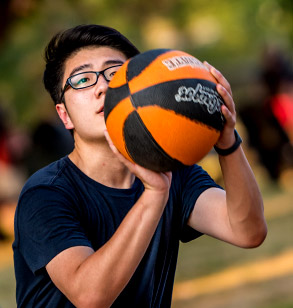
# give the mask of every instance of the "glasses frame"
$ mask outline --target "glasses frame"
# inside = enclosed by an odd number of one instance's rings
[[[99,76],[102,75],[107,82],[110,82],[111,79],[107,79],[107,78],[105,75],[105,71],[107,71],[109,69],[116,67],[120,67],[124,64],[119,64],[117,65],[111,66],[101,71],[87,71],[78,73],[73,75],[68,78],[67,79],[65,84],[61,92],[60,101],[62,101],[64,96],[65,92],[69,86],[76,90],[78,90],[88,88],[93,86],[96,84],[97,84]],[[92,84],[87,86],[77,88],[72,84],[71,79],[74,77],[86,73],[95,73],[97,77],[95,83]]]

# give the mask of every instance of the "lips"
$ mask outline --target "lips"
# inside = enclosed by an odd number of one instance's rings
[[[104,112],[104,106],[101,106],[99,110],[96,112],[99,114]]]

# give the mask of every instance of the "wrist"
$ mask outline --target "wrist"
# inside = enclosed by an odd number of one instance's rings
[[[241,138],[235,128],[234,131],[235,141],[231,147],[223,149],[216,146],[214,146],[215,151],[220,155],[222,156],[226,156],[231,154],[236,151],[241,144],[242,143],[242,139]]]
[[[169,190],[157,190],[145,188],[143,195],[144,204],[148,203],[152,208],[155,205],[160,207],[161,206],[164,208],[166,204],[169,197]]]

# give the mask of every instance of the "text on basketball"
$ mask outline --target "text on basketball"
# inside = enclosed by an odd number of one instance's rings
[[[220,96],[217,92],[212,89],[203,86],[199,83],[200,84],[197,84],[196,88],[182,86],[178,88],[178,92],[175,96],[175,100],[178,102],[185,101],[193,101],[194,103],[198,103],[207,107],[207,111],[211,114],[213,114],[216,112],[220,112],[221,110],[221,100]]]
[[[169,70],[173,70],[187,66],[189,66],[193,68],[198,67],[202,68],[206,70],[208,69],[203,65],[203,63],[194,57],[190,56],[174,56],[176,57],[169,58],[162,61],[162,62]]]

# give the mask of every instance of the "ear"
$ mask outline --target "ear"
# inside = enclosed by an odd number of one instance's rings
[[[66,129],[73,129],[74,127],[74,126],[69,115],[64,103],[61,103],[56,105],[56,110]]]

